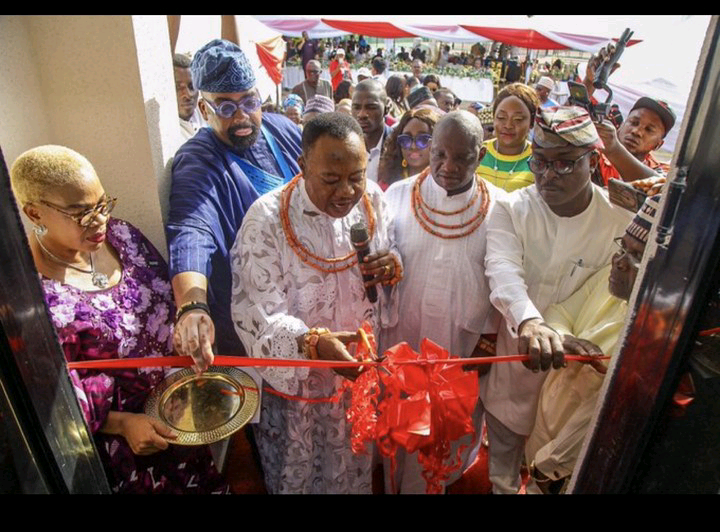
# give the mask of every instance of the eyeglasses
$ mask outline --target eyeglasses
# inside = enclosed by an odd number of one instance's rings
[[[536,174],[544,174],[551,165],[556,173],[560,175],[564,175],[572,173],[574,170],[575,164],[581,159],[595,150],[591,150],[584,153],[574,160],[565,160],[565,159],[549,161],[535,159],[534,156],[528,159],[528,165],[531,171]]]
[[[251,95],[237,102],[229,100],[224,101],[217,105],[217,106],[203,97],[203,99],[218,117],[226,119],[232,118],[239,108],[245,113],[248,114],[255,112],[261,107],[262,102],[258,95]]]
[[[628,263],[633,269],[638,269],[642,259],[642,256],[638,257],[626,248],[622,237],[617,237],[612,240],[620,249],[618,257],[618,260],[624,257],[627,257]]]
[[[99,215],[106,217],[110,214],[116,205],[117,199],[110,197],[102,201],[92,208],[77,214],[70,213],[48,202],[41,200],[40,202],[49,207],[74,220],[79,225],[84,228],[89,227]]]
[[[397,137],[397,144],[403,149],[408,150],[414,144],[417,149],[422,150],[427,148],[429,144],[432,137],[430,134],[420,134],[415,137],[407,134],[402,134]]]

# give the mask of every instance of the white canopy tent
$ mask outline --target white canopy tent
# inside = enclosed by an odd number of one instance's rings
[[[674,15],[670,16],[650,15],[635,16],[621,15],[581,15],[577,16],[537,15],[530,17],[519,15],[261,15],[254,16],[238,15],[237,20],[243,48],[250,52],[253,43],[274,37],[280,34],[259,21],[286,20],[294,27],[291,32],[282,31],[284,35],[299,36],[305,28],[312,28],[322,39],[348,34],[324,23],[318,19],[375,22],[388,22],[409,33],[430,39],[458,42],[482,41],[482,38],[467,31],[461,25],[503,28],[532,29],[546,36],[549,31],[556,40],[570,33],[579,49],[577,36],[619,37],[627,26],[634,31],[633,39],[642,39],[641,43],[626,49],[621,61],[622,66],[609,80],[616,100],[625,116],[634,102],[634,95],[646,95],[666,100],[678,115],[677,125],[666,140],[665,149],[672,150],[684,112],[704,36],[710,19],[710,15]],[[196,50],[210,40],[220,36],[220,16],[183,15],[176,50],[182,52]],[[275,86],[267,75],[254,52],[248,54],[258,71],[259,87],[263,96],[274,94]],[[442,32],[443,37],[433,28],[441,25],[455,28]]]

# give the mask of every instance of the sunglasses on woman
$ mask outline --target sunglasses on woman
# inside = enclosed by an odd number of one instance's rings
[[[415,137],[407,134],[402,134],[397,137],[397,144],[403,149],[407,150],[411,148],[413,143],[417,149],[422,150],[427,148],[429,144],[432,137],[430,134],[420,134]]]

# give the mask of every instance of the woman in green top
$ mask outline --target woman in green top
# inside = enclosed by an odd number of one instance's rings
[[[534,183],[534,176],[527,163],[532,153],[528,135],[533,125],[536,108],[541,104],[533,88],[521,83],[513,83],[502,89],[498,94],[493,104],[494,128],[496,137],[483,143],[488,151],[481,161],[476,173],[492,184],[507,191],[512,191]]]

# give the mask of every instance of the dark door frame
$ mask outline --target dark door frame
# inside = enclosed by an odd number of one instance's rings
[[[572,493],[623,493],[628,491],[659,416],[674,391],[679,377],[678,370],[697,334],[698,317],[708,301],[708,288],[720,264],[720,76],[720,29],[717,16],[713,16],[709,25],[685,119],[659,218],[655,254],[648,244],[649,259],[634,304],[623,347],[606,378],[605,392],[568,491]]]

